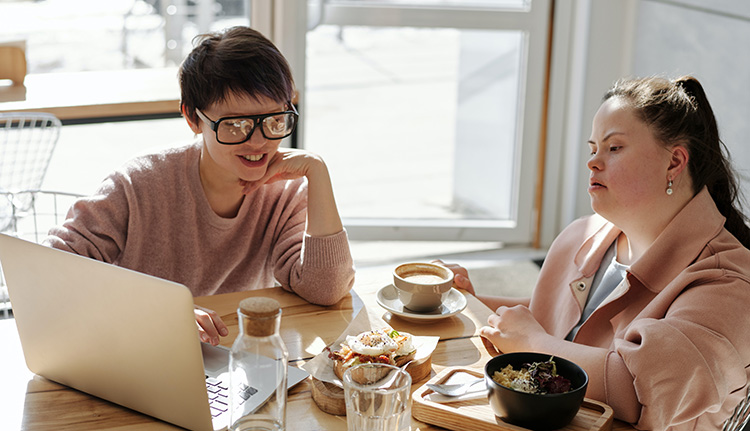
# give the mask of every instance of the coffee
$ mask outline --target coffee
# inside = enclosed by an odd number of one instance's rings
[[[436,275],[432,274],[410,274],[403,278],[410,282],[427,285],[443,283],[445,279]]]

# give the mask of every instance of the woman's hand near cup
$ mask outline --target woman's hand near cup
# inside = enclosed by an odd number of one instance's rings
[[[431,261],[434,263],[442,265],[446,267],[451,270],[454,274],[453,287],[464,290],[475,296],[475,291],[472,283],[470,279],[469,280],[468,270],[458,264],[452,263],[445,263],[438,259]]]
[[[453,286],[457,288],[462,289],[470,293],[492,310],[496,310],[501,307],[512,307],[518,305],[529,307],[530,298],[526,297],[512,297],[476,295],[474,286],[469,277],[468,270],[459,264],[453,263],[445,263],[438,259],[431,262],[436,263],[444,266],[451,270],[454,274],[454,279]]]

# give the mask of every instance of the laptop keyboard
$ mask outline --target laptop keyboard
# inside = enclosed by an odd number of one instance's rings
[[[229,408],[229,387],[228,382],[217,379],[212,377],[206,376],[206,383],[208,394],[210,408],[212,416],[215,418],[227,412]]]
[[[208,394],[210,410],[213,418],[216,418],[226,413],[229,408],[229,385],[228,381],[219,379],[214,377],[206,376],[206,385]],[[257,393],[257,389],[243,384],[239,391],[238,395],[241,399],[239,402],[240,405],[244,404],[251,396]]]

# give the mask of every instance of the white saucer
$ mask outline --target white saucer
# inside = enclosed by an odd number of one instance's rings
[[[446,299],[438,309],[429,312],[419,313],[407,309],[399,299],[396,289],[392,284],[390,284],[380,289],[377,293],[377,300],[378,304],[393,314],[409,319],[420,320],[435,320],[449,317],[459,313],[467,306],[467,301],[463,294],[454,288],[451,288]]]

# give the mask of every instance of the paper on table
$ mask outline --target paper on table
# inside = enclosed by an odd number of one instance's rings
[[[329,347],[334,350],[338,349],[341,343],[345,341],[347,335],[357,335],[363,332],[376,329],[387,328],[392,328],[374,311],[370,311],[367,307],[363,307],[340,336]],[[333,360],[328,357],[329,351],[325,349],[301,367],[312,376],[321,381],[328,382],[343,388],[343,384],[333,371]],[[439,336],[413,336],[413,341],[416,351],[414,362],[417,362],[430,356],[437,346],[439,340]]]
[[[448,403],[478,399],[487,399],[488,394],[486,384],[476,384],[471,387],[471,391],[459,396],[451,397],[434,392],[430,392],[423,397],[424,400],[439,403]],[[478,376],[459,370],[458,371],[451,373],[449,377],[439,383],[448,384],[457,384],[466,383],[475,380]]]

